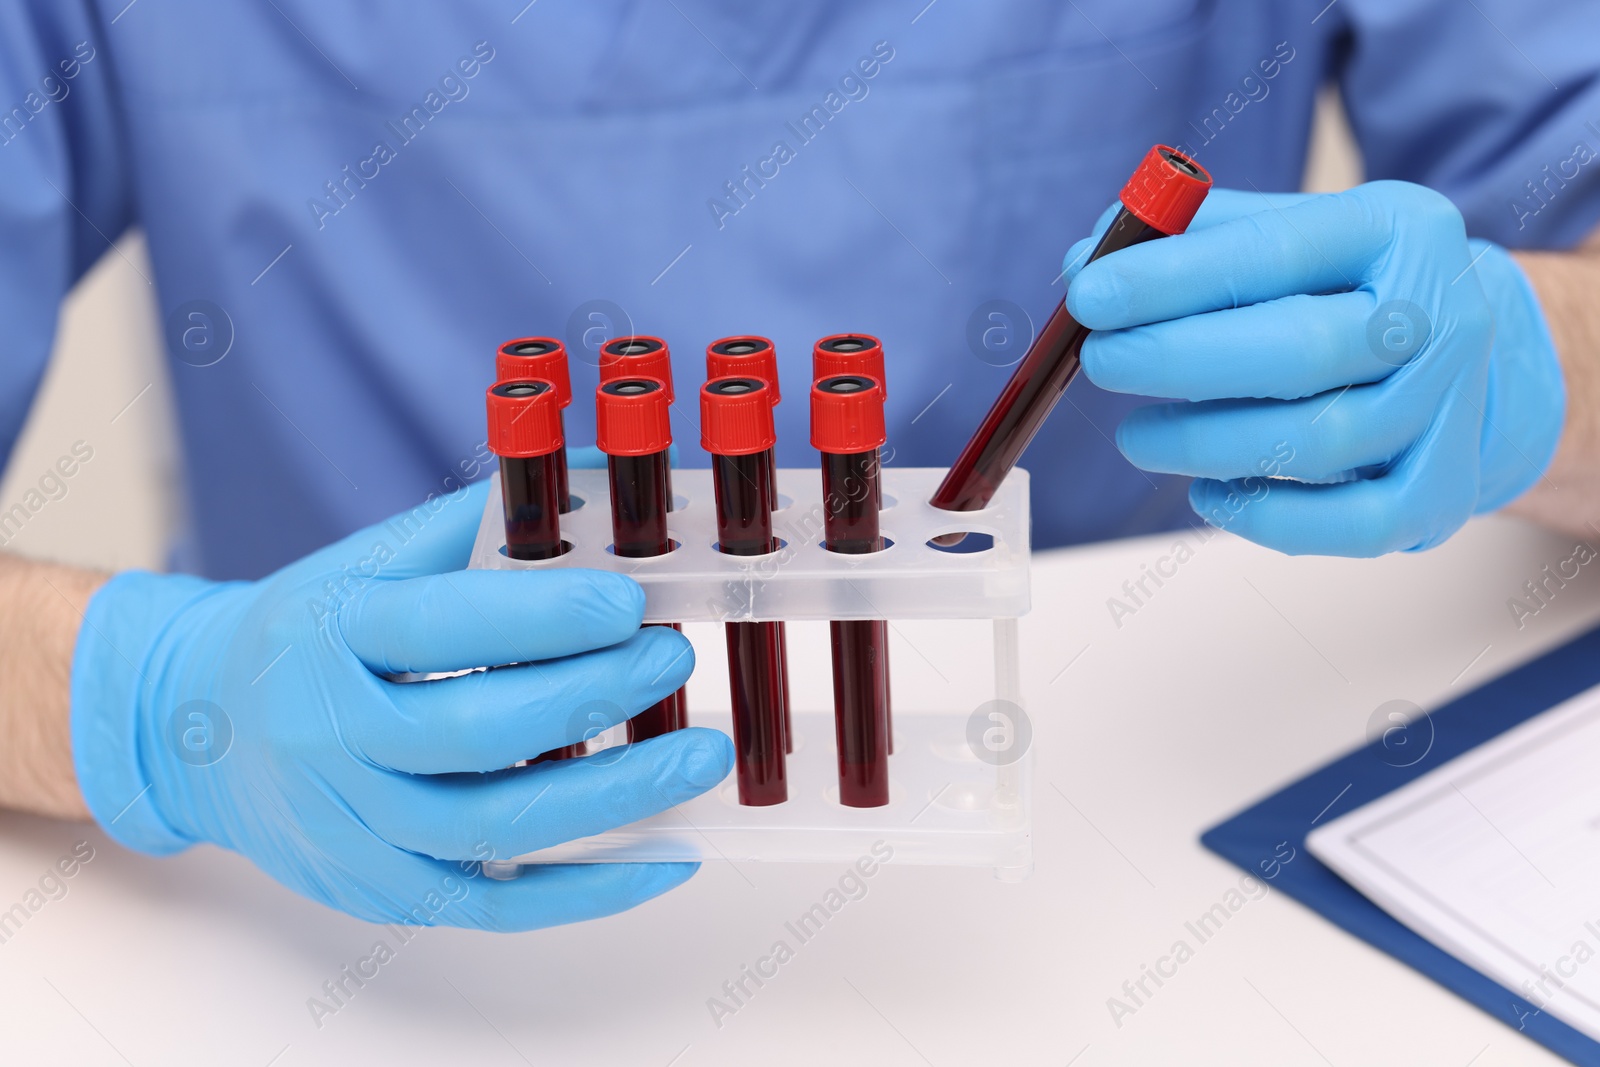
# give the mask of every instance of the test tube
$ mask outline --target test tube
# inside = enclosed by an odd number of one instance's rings
[[[603,345],[600,353],[599,374],[601,384],[624,378],[655,378],[665,385],[666,403],[669,409],[676,401],[670,350],[666,342],[658,337],[643,335],[617,338]],[[688,724],[687,687],[678,690],[673,697],[675,703],[673,718],[679,729]],[[669,512],[676,507],[670,464],[667,473],[666,507]],[[681,625],[674,623],[673,628],[681,632]]]
[[[768,383],[755,377],[723,377],[708,382],[701,388],[701,444],[712,456],[712,471],[717,510],[718,549],[725,554],[749,556],[770,553],[777,547],[772,527],[772,484],[766,454],[776,441]],[[786,709],[785,676],[775,622],[729,622],[725,624],[733,720],[738,794],[741,805],[762,807],[787,800],[786,763],[783,723]]]
[[[985,508],[1079,370],[1081,346],[1089,331],[1070,316],[1064,298],[1032,344],[1003,390],[931,499],[932,506],[951,511],[971,511]],[[1090,255],[1088,262],[1143,241],[1184,232],[1211,188],[1211,176],[1194,161],[1166,145],[1152,147],[1120,193],[1122,207]],[[956,544],[965,534],[958,533],[935,539],[940,544]]]
[[[488,447],[499,457],[507,555],[517,560],[539,560],[553,558],[563,553],[559,522],[559,462],[564,445],[557,388],[546,379],[502,380],[487,391]]]
[[[599,370],[600,384],[623,378],[654,378],[664,384],[667,405],[675,404],[672,367],[669,347],[662,338],[647,336],[633,336],[614,339],[601,347]]]
[[[562,422],[563,444],[555,457],[556,471],[561,514],[571,511],[571,499],[568,486],[568,468],[564,442],[564,419],[561,413],[572,401],[567,354],[564,344],[558,339],[543,337],[526,337],[507,341],[498,348],[496,358],[496,380],[500,382],[518,380],[544,380],[554,385],[558,399],[558,420]]]
[[[554,384],[545,379],[501,381],[487,391],[488,446],[499,458],[507,556],[520,560],[544,560],[562,555],[566,549],[559,530],[559,458],[565,450],[558,394]],[[584,755],[587,742],[579,742],[542,754],[531,763]]]
[[[768,385],[770,403],[775,408],[781,401],[781,396],[775,347],[771,341],[764,337],[749,335],[723,338],[708,345],[706,353],[706,376],[708,381],[730,376],[741,376],[759,379]],[[778,507],[775,455],[769,452],[767,459],[772,476],[774,510]]]
[[[668,450],[671,443],[667,394],[664,383],[655,378],[626,377],[604,383],[596,390],[597,444],[608,460],[614,555],[623,558],[645,558],[663,555],[673,550],[667,526],[667,504],[670,491]],[[657,736],[687,725],[678,719],[679,703],[676,692],[628,720],[629,742]]]
[[[883,401],[887,400],[884,355],[882,345],[878,338],[864,334],[836,334],[818,340],[813,346],[813,381],[841,375],[861,375],[875,379],[879,383]]]
[[[848,333],[832,335],[818,340],[813,347],[813,382],[840,375],[861,375],[878,381],[882,402],[887,400],[887,382],[883,346],[878,338],[869,334]],[[875,623],[882,631],[880,645],[884,659],[884,679],[886,691],[886,709],[892,707],[892,689],[888,664],[888,622]],[[882,480],[880,476],[872,481],[877,507],[882,510]],[[894,747],[891,715],[889,719],[888,751],[892,756]]]
[[[822,338],[813,345],[813,382],[840,375],[861,375],[875,379],[879,384],[882,402],[887,400],[886,388],[887,384],[883,349],[878,337],[862,334],[840,334]],[[878,505],[881,511],[881,478],[874,482]]]
[[[666,342],[661,338],[648,336],[633,336],[611,340],[600,349],[599,377],[601,384],[624,378],[652,378],[664,383],[666,402],[669,407],[676,401],[670,350]]]
[[[769,386],[771,403],[774,408],[781,402],[781,396],[775,347],[769,338],[753,335],[724,337],[708,345],[706,355],[706,376],[708,380],[731,376],[744,376],[762,380]],[[794,750],[789,708],[786,625],[778,621],[776,628],[784,689],[784,719],[783,726],[785,751],[791,754]],[[772,489],[772,508],[776,511],[780,507],[775,451],[769,450],[765,457]]]
[[[814,383],[811,394],[811,442],[821,453],[827,551],[860,555],[884,549],[879,523],[879,450],[886,439],[881,383],[870,376],[850,374],[829,376]],[[889,803],[888,755],[890,735],[886,621],[880,620],[837,620],[830,622],[840,803],[852,807],[879,807]]]

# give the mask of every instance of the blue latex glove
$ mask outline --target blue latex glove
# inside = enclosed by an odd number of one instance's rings
[[[684,882],[696,863],[531,866],[514,882],[477,877],[480,860],[513,856],[632,822],[700,794],[724,778],[732,764],[731,742],[719,731],[693,728],[581,759],[506,770],[512,763],[584,738],[596,713],[612,720],[639,712],[683,685],[693,667],[691,646],[670,627],[641,627],[643,592],[627,577],[587,570],[463,571],[487,496],[484,482],[352,535],[258,582],[218,582],[129,571],[112,579],[92,598],[81,629],[72,672],[72,731],[77,778],[91,811],[107,832],[132,849],[164,854],[203,840],[240,852],[292,890],[365,919],[519,931],[622,911]],[[451,678],[402,684],[383,676],[519,663]]]
[[[1382,181],[1330,196],[1213,190],[1188,233],[1121,250],[1084,267],[1081,262],[1114,213],[1067,254],[1069,311],[1094,331],[1081,352],[1085,374],[1106,390],[1185,400],[1137,409],[1117,429],[1117,445],[1132,463],[1147,470],[1193,476],[1190,503],[1206,521],[1283,552],[1362,556],[1427,548],[1442,542],[1471,516],[1509,503],[1540,477],[1554,453],[1566,410],[1563,377],[1541,310],[1525,276],[1503,248],[1466,237],[1462,216],[1442,195],[1409,183]]]

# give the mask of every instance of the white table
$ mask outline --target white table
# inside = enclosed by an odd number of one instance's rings
[[[604,1063],[656,1065],[843,1064],[1390,1064],[1489,1067],[1559,1061],[1463,1002],[1276,893],[1246,904],[1132,1015],[1114,1023],[1106,1001],[1187,933],[1184,926],[1238,885],[1238,872],[1199,847],[1198,833],[1268,791],[1364,740],[1372,711],[1394,697],[1431,707],[1579,632],[1600,617],[1600,567],[1588,568],[1520,631],[1505,604],[1544,565],[1569,556],[1572,542],[1505,520],[1483,520],[1434,553],[1369,561],[1283,558],[1218,535],[1117,628],[1105,601],[1173,545],[1170,535],[1040,555],[1034,612],[1023,624],[1024,666],[1037,746],[1036,873],[1023,884],[1002,884],[990,872],[889,866],[719,1029],[705,1006],[844,873],[830,867],[708,864],[686,887],[629,914],[586,925],[515,936],[423,929],[336,1014],[315,1025],[305,1002],[386,933],[292,896],[238,857],[205,847],[165,861],[125,853],[89,828],[20,816],[0,816],[0,911],[15,901],[79,840],[91,843],[96,857],[0,948],[0,1062],[77,1064]],[[719,665],[708,660],[692,700],[713,701]],[[802,646],[795,672],[816,679],[822,663]]]

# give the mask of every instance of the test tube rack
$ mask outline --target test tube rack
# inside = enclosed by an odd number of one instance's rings
[[[942,671],[992,670],[991,700],[976,707],[909,707],[896,693],[890,803],[876,808],[849,808],[838,803],[832,706],[791,708],[794,731],[805,741],[789,758],[789,801],[769,807],[740,807],[731,781],[669,811],[620,828],[514,858],[521,863],[709,860],[851,863],[881,841],[890,845],[896,863],[992,867],[1002,879],[1019,880],[1031,871],[1031,751],[986,753],[975,740],[990,731],[989,710],[1022,708],[1017,621],[1030,607],[1028,474],[1016,468],[984,510],[954,514],[927,504],[946,471],[929,468],[883,468],[882,530],[890,545],[882,552],[858,555],[830,553],[823,546],[824,501],[817,469],[779,469],[780,509],[773,514],[780,549],[764,556],[731,556],[716,551],[716,513],[709,469],[674,470],[675,507],[668,518],[675,551],[653,558],[622,558],[612,555],[607,472],[574,468],[569,474],[575,509],[561,517],[565,554],[545,561],[517,561],[506,555],[499,483],[492,486],[469,566],[478,569],[590,568],[628,574],[643,586],[646,622],[806,621],[855,619],[988,621],[992,631],[992,659],[976,648],[960,661],[940,663]],[[993,545],[979,552],[941,552],[927,542],[956,530],[989,536]],[[690,706],[690,725],[730,729],[729,711]],[[923,665],[897,649],[891,668],[894,680]],[[621,745],[620,731],[612,730],[598,744]],[[717,670],[722,665],[702,659],[697,670]]]

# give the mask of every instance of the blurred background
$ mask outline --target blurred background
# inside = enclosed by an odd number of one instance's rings
[[[143,236],[132,231],[107,252],[63,304],[50,366],[25,428],[0,479],[0,514],[18,502],[80,441],[94,452],[66,483],[66,494],[47,502],[3,547],[31,557],[109,569],[164,568],[170,544],[184,524],[182,449],[176,435],[170,375]],[[1319,103],[1304,187],[1310,191],[1337,191],[1361,181],[1361,163],[1336,95],[1329,91]]]

